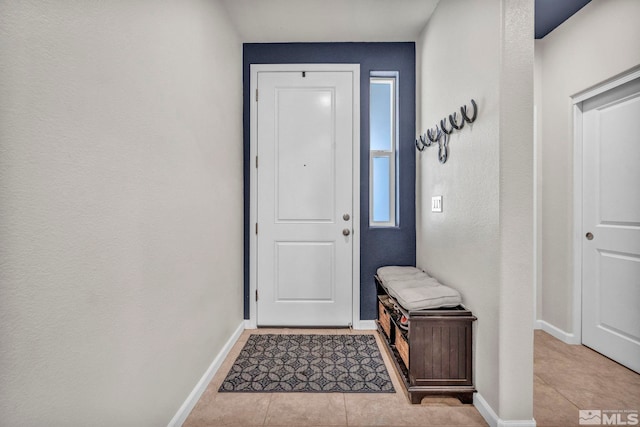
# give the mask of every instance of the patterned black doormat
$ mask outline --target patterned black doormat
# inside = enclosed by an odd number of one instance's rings
[[[394,393],[395,391],[373,335],[301,335],[253,334],[248,340],[220,388],[219,392],[322,392],[359,393]]]

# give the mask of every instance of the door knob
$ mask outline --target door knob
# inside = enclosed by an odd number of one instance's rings
[[[350,230],[346,228],[344,230],[343,228],[342,234],[345,236],[349,236],[350,234]]]
[[[594,236],[591,232],[587,232],[585,237],[586,237],[587,240],[593,240]]]
[[[350,215],[347,213],[346,212],[343,216],[343,220],[346,221],[348,221],[350,219]]]

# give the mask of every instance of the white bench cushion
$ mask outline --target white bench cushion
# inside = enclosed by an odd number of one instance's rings
[[[377,273],[378,277],[384,282],[400,280],[407,280],[414,279],[429,278],[429,276],[423,271],[415,267],[407,266],[387,266],[378,268]]]
[[[402,267],[391,266],[378,268],[377,275],[390,296],[394,298],[405,310],[415,310],[430,309],[446,307],[454,307],[458,305],[462,302],[459,292],[447,286],[440,284],[436,279],[431,277],[424,272],[414,267]]]

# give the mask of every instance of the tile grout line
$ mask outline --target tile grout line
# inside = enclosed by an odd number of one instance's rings
[[[566,396],[559,390],[555,387],[550,385],[548,386],[550,387],[566,400],[573,406],[578,410],[580,410],[580,407],[569,398]]]
[[[269,393],[269,399],[265,413],[263,421],[261,425],[264,426],[266,426],[267,417],[269,412],[270,407],[273,396],[274,393]]]
[[[568,402],[575,408],[580,411],[580,407],[556,388],[556,387],[546,381],[540,376],[534,372],[534,381],[535,383],[535,378],[537,378],[547,386],[552,389]],[[533,403],[533,407],[535,408],[535,400]]]
[[[347,395],[346,393],[342,393],[342,399],[344,403],[344,419],[347,427],[350,425],[349,422],[349,412],[347,409]]]
[[[537,374],[534,373],[534,382],[536,377],[537,378],[546,385],[552,388],[554,387],[549,384],[541,377]]]
[[[536,377],[537,378],[547,386],[553,390],[557,393],[574,407],[578,410],[580,410],[580,407],[556,388],[556,387],[546,381],[540,376],[534,372],[534,382]],[[535,408],[535,401],[533,407]]]
[[[349,426],[349,418],[346,403],[346,396],[344,392],[343,395],[343,401],[345,412],[345,425],[348,426]]]

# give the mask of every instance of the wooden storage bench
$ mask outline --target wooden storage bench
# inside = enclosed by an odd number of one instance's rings
[[[383,295],[378,297],[378,320],[377,322],[379,326],[386,335],[386,339],[391,339],[393,330],[393,324],[390,313],[393,308],[388,296]]]
[[[462,403],[472,403],[473,394],[476,390],[473,384],[472,325],[476,319],[470,311],[461,306],[449,308],[409,311],[409,329],[405,330],[400,327],[401,313],[393,309],[393,304],[376,277],[379,307],[378,327],[382,337],[402,378],[411,403],[420,403],[423,397],[430,395],[449,395],[457,397]]]

